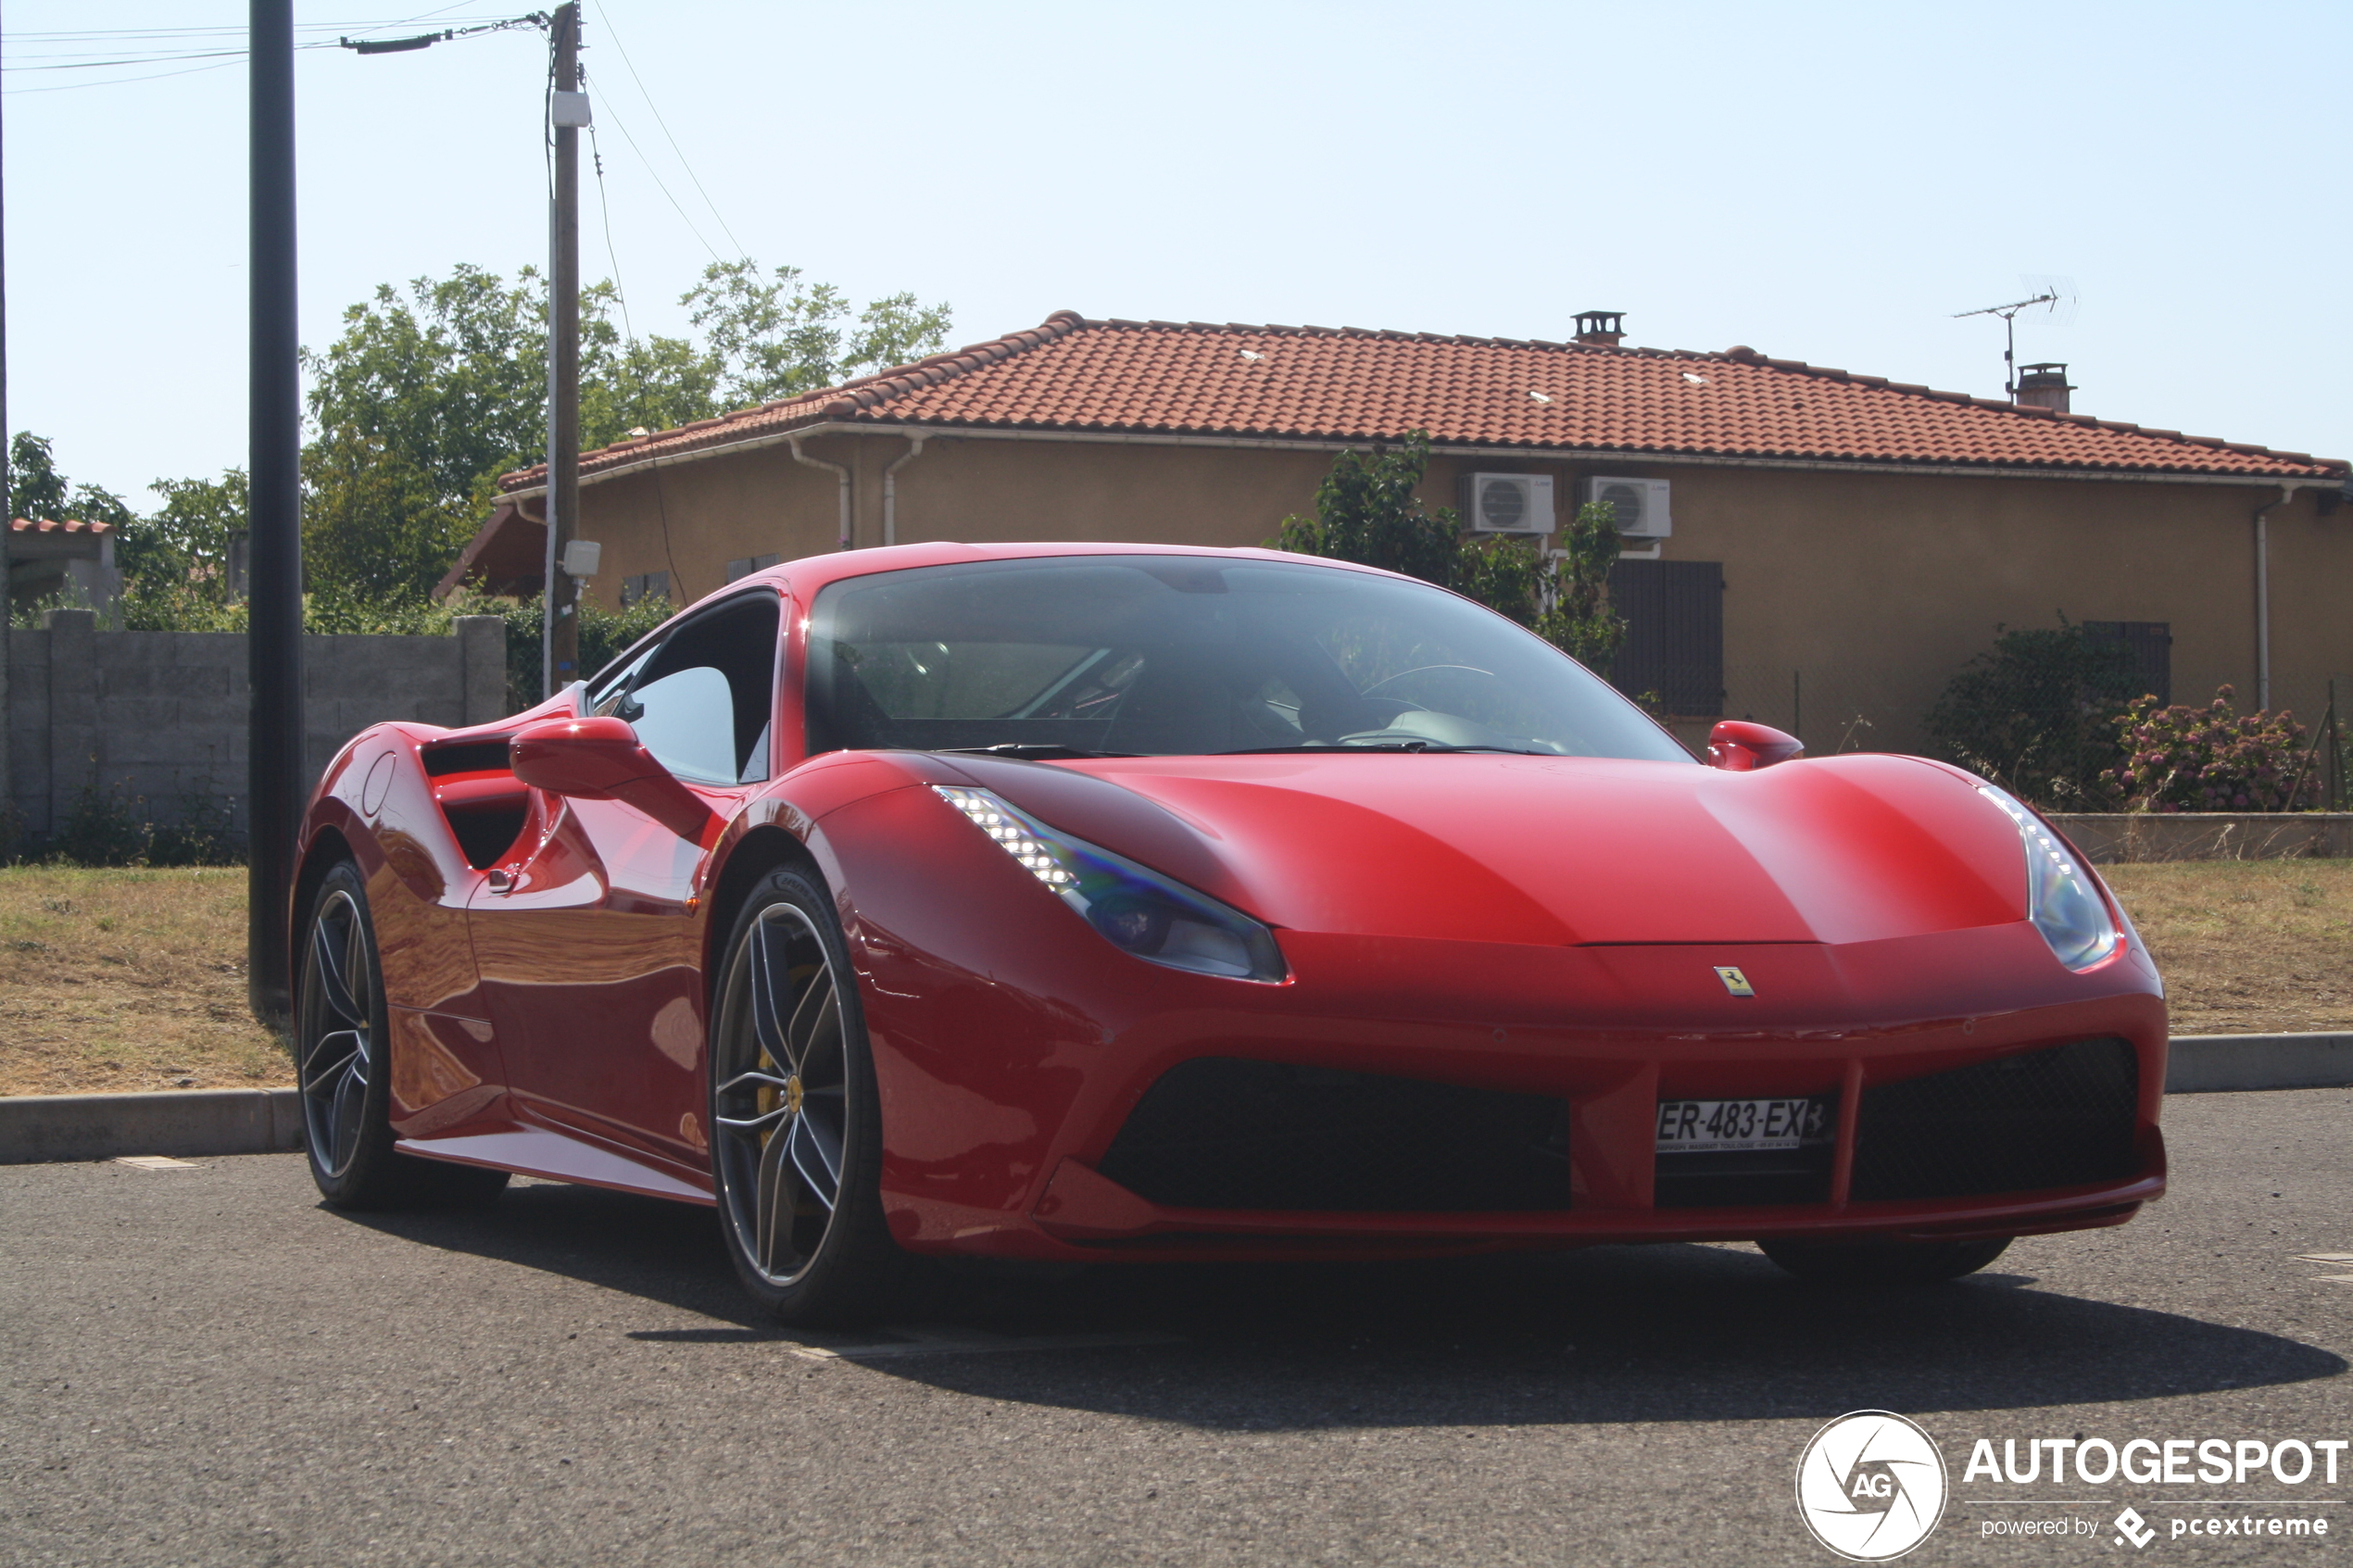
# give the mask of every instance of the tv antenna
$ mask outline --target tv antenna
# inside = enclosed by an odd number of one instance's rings
[[[2004,320],[2006,332],[2005,365],[2005,395],[2015,402],[2018,391],[2015,355],[2015,320],[2021,312],[2045,311],[2047,324],[2063,326],[2072,320],[2080,299],[2070,280],[2057,277],[2030,276],[2020,279],[2029,296],[2013,302],[1956,313],[1954,319],[1996,315]]]

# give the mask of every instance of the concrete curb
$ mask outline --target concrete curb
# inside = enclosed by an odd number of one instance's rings
[[[302,1117],[297,1090],[287,1088],[65,1096],[0,1097],[0,1164],[110,1159],[129,1155],[208,1157],[299,1150],[302,1146]],[[2167,1094],[2353,1086],[2353,1034],[2278,1034],[2272,1035],[2177,1036],[2171,1040]]]
[[[2166,1092],[2170,1094],[2353,1085],[2353,1034],[2274,1034],[2240,1035],[2175,1036],[2170,1043]]]
[[[289,1151],[301,1148],[302,1119],[298,1090],[284,1088],[54,1096],[0,1097],[0,1164],[107,1159],[131,1155],[199,1157]]]

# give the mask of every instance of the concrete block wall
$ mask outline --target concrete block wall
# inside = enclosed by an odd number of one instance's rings
[[[175,822],[194,799],[228,803],[235,829],[244,831],[248,703],[245,637],[237,633],[100,632],[93,611],[48,612],[43,629],[10,631],[7,709],[9,797],[31,835],[44,835],[63,822],[81,791],[91,784],[145,798],[152,821]],[[459,617],[450,636],[335,635],[303,639],[307,765],[313,781],[349,736],[377,721],[403,720],[452,727],[493,721],[506,713],[505,628],[497,617]]]

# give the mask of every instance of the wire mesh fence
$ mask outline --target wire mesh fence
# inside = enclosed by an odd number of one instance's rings
[[[1715,718],[1748,719],[1794,734],[1815,758],[1850,752],[1894,752],[1943,758],[1994,778],[2042,805],[2077,810],[2123,810],[2145,778],[2121,784],[2114,771],[2135,755],[2134,736],[2119,723],[2128,710],[2156,709],[2178,717],[2159,724],[2202,756],[2236,748],[2249,779],[2267,769],[2265,796],[2230,787],[2209,800],[2185,797],[2180,809],[2353,809],[2353,743],[2344,713],[2353,681],[2334,673],[2274,671],[2270,720],[2258,713],[2252,692],[2233,691],[2227,727],[2210,714],[2211,693],[2139,691],[2146,682],[2087,680],[2082,670],[2009,671],[1927,690],[1907,671],[1856,662],[1801,664],[1724,661],[1717,671],[1680,671],[1674,691],[1628,691],[1665,715],[1687,743],[1701,746]],[[1712,714],[1697,696],[1713,684],[1722,696]]]

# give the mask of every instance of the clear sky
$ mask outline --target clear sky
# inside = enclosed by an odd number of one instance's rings
[[[1305,5],[761,4],[744,0],[587,0],[585,36],[612,243],[587,180],[584,272],[621,275],[639,331],[684,328],[676,298],[715,254],[794,263],[862,298],[903,289],[953,305],[959,344],[1021,329],[1064,307],[1095,316],[1314,324],[1566,339],[1580,307],[1623,309],[1631,344],[1765,353],[1990,395],[2001,391],[2000,324],[1952,313],[2019,297],[2022,275],[2071,277],[2082,301],[2070,325],[2020,320],[2020,358],[2070,361],[2081,412],[2325,455],[2353,456],[2347,138],[2340,63],[2353,54],[2353,5],[2329,4]],[[241,45],[245,7],[229,0],[6,0],[5,141],[9,425],[51,435],[62,468],[152,505],[145,484],[245,460],[245,81],[241,57],[54,70],[24,68]],[[541,35],[526,31],[377,57],[317,47],[298,55],[303,336],[319,346],[371,286],[474,261],[504,272],[545,254]],[[417,31],[400,0],[297,0],[303,39]],[[516,14],[470,0],[426,15],[438,27]],[[161,42],[108,32],[194,29]]]

